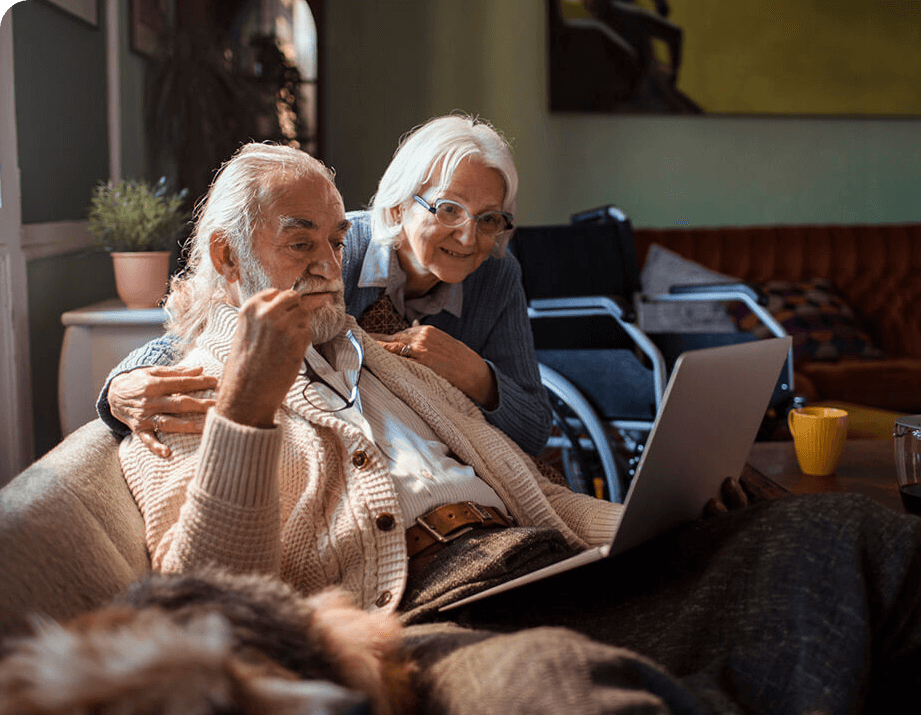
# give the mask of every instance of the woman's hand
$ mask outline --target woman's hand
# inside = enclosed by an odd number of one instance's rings
[[[151,451],[161,457],[169,457],[170,448],[160,441],[158,432],[184,433],[201,433],[204,422],[204,414],[214,403],[214,399],[193,397],[187,393],[213,389],[217,386],[217,379],[202,374],[202,367],[160,367],[137,368],[114,377],[110,384],[107,397],[112,415],[130,428]]]
[[[475,351],[438,328],[426,325],[407,328],[390,336],[376,336],[383,347],[393,353],[416,361],[428,367],[459,389],[485,409],[489,410],[496,409],[498,402],[498,389],[495,376],[489,366]]]

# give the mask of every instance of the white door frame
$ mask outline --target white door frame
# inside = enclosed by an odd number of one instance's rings
[[[29,358],[29,335],[26,263],[22,245],[21,197],[17,147],[13,53],[12,13],[7,9],[0,23],[0,485],[4,484],[34,459],[34,449]]]

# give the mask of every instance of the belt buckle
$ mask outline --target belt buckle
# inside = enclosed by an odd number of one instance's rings
[[[473,530],[474,526],[470,525],[460,528],[447,535],[443,535],[424,520],[425,515],[416,517],[415,522],[421,527],[439,543],[446,544]],[[479,519],[481,524],[485,524],[494,520],[493,515],[474,502],[467,501],[462,503],[471,513]]]
[[[496,509],[494,513],[489,511],[484,507],[474,502],[464,502],[469,509],[481,519],[481,523],[485,525],[492,523],[503,526],[508,527],[514,526],[514,520],[509,518],[500,510]]]
[[[463,502],[467,508],[480,518],[482,524],[495,520],[493,514],[492,514],[476,503],[471,501]]]
[[[421,527],[438,542],[442,544],[447,544],[472,530],[473,526],[466,526],[451,533],[446,537],[425,522],[424,515],[416,517],[415,522]]]

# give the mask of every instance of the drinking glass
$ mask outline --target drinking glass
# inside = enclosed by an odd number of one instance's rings
[[[894,442],[896,471],[901,499],[906,510],[911,513],[921,515],[921,415],[914,415],[900,418],[895,421],[893,435]]]

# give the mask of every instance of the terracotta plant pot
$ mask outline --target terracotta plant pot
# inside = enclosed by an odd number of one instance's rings
[[[130,309],[156,308],[166,293],[169,270],[170,251],[158,251],[154,252],[111,252],[118,296]]]

